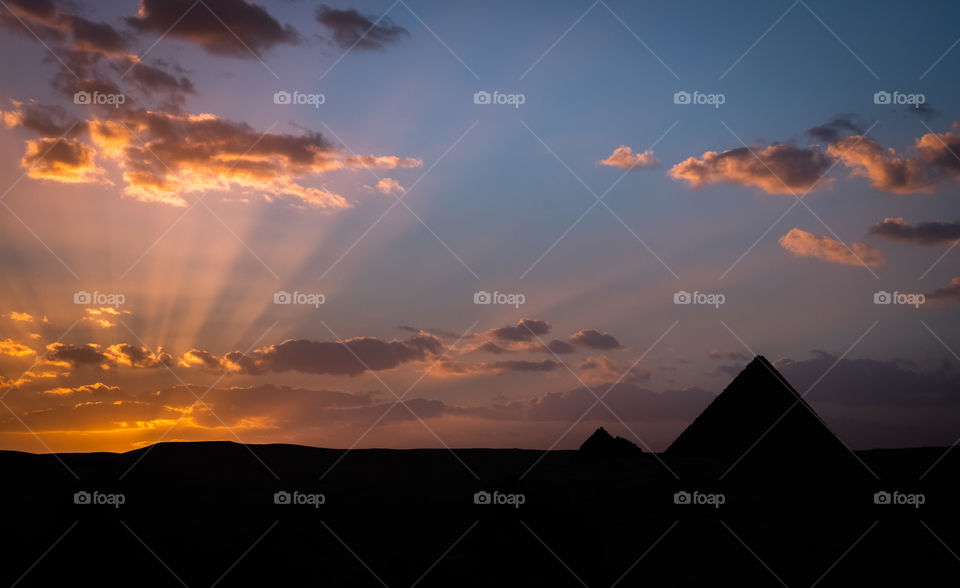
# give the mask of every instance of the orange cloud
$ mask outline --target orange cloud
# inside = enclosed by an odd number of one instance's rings
[[[403,193],[406,189],[395,180],[391,178],[385,177],[378,181],[375,187],[376,190],[384,194]]]
[[[108,328],[116,326],[115,322],[111,321],[109,317],[114,316],[119,316],[125,314],[130,314],[130,311],[122,311],[112,307],[100,307],[96,308],[85,308],[86,315],[83,320],[91,322],[103,328]]]
[[[268,200],[289,196],[305,205],[328,209],[343,209],[352,206],[342,195],[303,182],[334,170],[371,168],[382,169],[422,167],[422,160],[395,156],[350,155],[318,133],[292,134],[258,132],[247,124],[223,119],[215,115],[154,111],[128,107],[100,111],[105,118],[95,118],[78,125],[89,137],[89,143],[76,138],[55,139],[50,137],[28,140],[26,153],[20,163],[32,177],[71,183],[107,182],[103,171],[95,162],[96,157],[115,163],[122,172],[125,194],[139,200],[179,206],[187,206],[184,194],[210,191],[227,192],[247,191],[260,193]],[[34,104],[14,103],[16,110],[2,113],[4,124],[49,133],[63,124],[51,109]]]
[[[12,357],[30,357],[36,355],[36,353],[32,348],[7,338],[7,339],[0,341],[0,355],[4,355]]]
[[[621,145],[606,159],[599,162],[601,164],[607,166],[615,167],[626,170],[630,170],[654,167],[660,165],[660,160],[654,156],[654,150],[648,150],[642,153],[634,153],[631,147],[625,145]]]
[[[91,147],[77,139],[45,138],[26,141],[26,150],[20,165],[28,170],[27,175],[35,179],[46,179],[66,183],[89,183],[103,180],[103,171],[94,162],[94,151]]]
[[[778,241],[782,247],[799,257],[809,257],[823,260],[833,263],[851,265],[866,265],[872,267],[879,266],[884,263],[884,256],[880,250],[861,243],[853,243],[849,249],[841,242],[825,236],[820,237],[794,227]]]
[[[800,148],[784,144],[776,144],[763,148],[749,149],[745,147],[718,152],[707,151],[699,158],[691,157],[673,166],[668,174],[674,179],[686,181],[694,188],[720,183],[728,183],[757,187],[769,194],[781,194],[800,193],[825,184],[830,180],[817,183],[830,166],[832,159],[816,147]]]
[[[920,160],[899,156],[893,148],[884,149],[874,140],[857,136],[851,136],[840,139],[828,147],[828,154],[839,159],[849,168],[854,175],[868,178],[873,186],[878,189],[898,194],[905,194],[919,192],[931,193],[935,186],[936,180],[929,167]],[[917,141],[923,142],[923,137]]]
[[[28,313],[24,313],[13,311],[9,313],[4,315],[3,316],[19,322],[32,322],[35,320],[33,316]]]

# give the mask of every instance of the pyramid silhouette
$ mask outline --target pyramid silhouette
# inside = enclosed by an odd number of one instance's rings
[[[738,459],[749,450],[750,454],[769,456],[798,455],[847,455],[847,450],[834,434],[775,368],[762,356],[757,355],[737,376],[686,429],[667,450],[667,455],[687,457],[718,457]]]
[[[599,427],[580,447],[580,451],[586,453],[601,456],[619,456],[634,455],[642,453],[642,449],[638,446],[625,438],[617,436],[616,438],[612,437],[603,427]]]

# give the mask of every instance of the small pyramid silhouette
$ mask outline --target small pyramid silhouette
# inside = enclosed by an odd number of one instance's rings
[[[844,455],[848,451],[835,435],[783,377],[764,357],[758,355],[737,376],[686,429],[667,450],[667,455],[690,457],[719,457],[738,459],[748,451],[752,454],[770,456],[799,455]]]
[[[642,449],[627,439],[618,436],[615,438],[608,433],[603,427],[599,427],[579,448],[581,452],[605,456],[613,456],[634,455],[642,453]]]

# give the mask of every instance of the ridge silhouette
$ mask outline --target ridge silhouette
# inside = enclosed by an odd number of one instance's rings
[[[579,451],[585,453],[600,456],[623,456],[636,455],[643,452],[641,448],[632,442],[620,436],[614,437],[601,426],[586,440],[580,446]]]
[[[738,459],[747,452],[758,455],[769,456],[812,455],[817,456],[846,455],[847,449],[807,403],[765,357],[758,354],[681,434],[666,451],[667,455],[681,457],[717,457]]]

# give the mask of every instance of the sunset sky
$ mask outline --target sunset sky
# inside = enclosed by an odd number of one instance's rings
[[[652,450],[663,450],[756,353],[769,358],[851,448],[953,444],[960,435],[960,163],[959,6],[955,3],[782,1],[728,3],[591,1],[558,3],[391,1],[322,4],[303,0],[256,4],[242,0],[2,1],[0,76],[0,448],[33,451],[124,451],[159,441],[216,439],[342,447],[575,447],[600,424]]]

